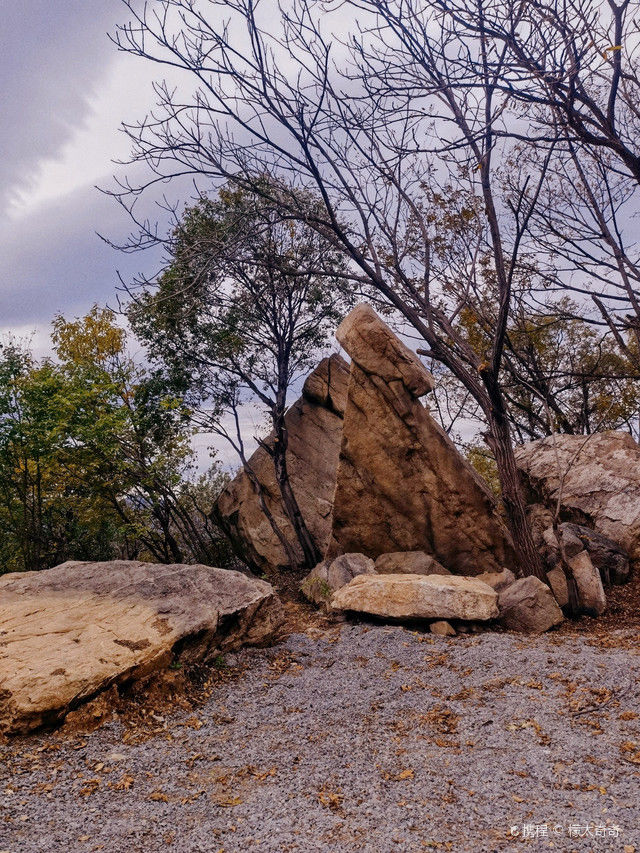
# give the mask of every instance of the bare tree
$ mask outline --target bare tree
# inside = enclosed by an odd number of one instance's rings
[[[640,173],[640,3],[636,0],[491,0],[480,5],[473,0],[436,0],[441,11],[468,38],[487,39],[494,47],[488,54],[500,90],[522,109],[524,119],[505,130],[511,137],[523,140],[523,156],[538,156],[549,144],[554,147],[554,160],[550,170],[553,178],[534,217],[538,245],[562,262],[549,270],[550,289],[570,289],[583,297],[583,317],[609,328],[625,357],[640,371],[640,261],[633,220],[639,213]],[[472,56],[478,74],[482,68],[479,56]]]
[[[357,1],[333,11],[311,0],[298,0],[276,13],[272,4],[251,0],[200,3],[195,0],[157,0],[140,7],[125,1],[132,19],[118,30],[115,40],[120,49],[188,74],[177,88],[157,83],[157,111],[127,131],[133,143],[132,163],[145,163],[153,173],[146,186],[180,175],[213,182],[223,179],[261,193],[256,176],[268,174],[283,187],[276,199],[285,215],[303,220],[350,257],[354,287],[367,288],[408,322],[426,344],[422,352],[446,366],[476,401],[487,424],[487,438],[497,462],[503,500],[522,573],[544,576],[527,521],[500,375],[514,288],[518,285],[520,252],[539,198],[553,145],[535,169],[519,168],[517,185],[504,191],[500,171],[512,143],[507,134],[511,97],[500,89],[501,54],[484,34],[461,38],[454,20],[434,6],[410,2]],[[472,224],[460,246],[460,265],[455,275],[441,262],[438,232],[441,216]],[[459,319],[491,293],[492,335],[479,349]],[[311,188],[322,198],[322,209],[306,210],[286,185]],[[136,198],[144,187],[124,182],[119,189],[119,199]],[[331,26],[350,35],[341,40],[330,35]],[[430,194],[440,196],[439,208],[428,204]]]

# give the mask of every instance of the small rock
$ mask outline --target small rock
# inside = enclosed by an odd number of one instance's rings
[[[456,636],[456,631],[448,621],[441,620],[430,623],[429,629],[431,633],[442,636]]]
[[[486,572],[476,576],[476,579],[485,583],[495,590],[499,591],[510,584],[516,582],[516,575],[510,570],[506,568],[499,572]]]
[[[503,589],[499,594],[500,622],[504,627],[517,631],[537,633],[541,633],[547,630],[563,621],[564,616],[549,587],[536,577],[529,576],[518,580]]]
[[[375,574],[375,562],[361,553],[342,554],[334,560],[325,560],[318,564],[303,581],[300,588],[303,593],[309,600],[318,605],[328,607],[333,593],[349,583],[355,577],[361,574]]]
[[[566,558],[571,558],[576,556],[585,549],[579,537],[568,527],[564,526],[557,529]]]
[[[441,565],[433,556],[422,551],[406,551],[404,552],[394,552],[381,555],[375,560],[375,571],[380,574],[405,574],[428,575],[432,574],[443,575],[451,574],[448,569]]]
[[[584,548],[588,553],[593,564],[600,572],[603,584],[622,584],[628,581],[630,573],[630,561],[628,553],[618,543],[601,533],[581,525],[566,522],[560,525],[560,531],[569,530],[580,539]]]

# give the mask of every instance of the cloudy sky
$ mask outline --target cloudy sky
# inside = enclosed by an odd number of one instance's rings
[[[45,347],[50,320],[58,311],[75,316],[96,303],[115,303],[117,270],[127,277],[152,263],[151,257],[122,255],[101,241],[96,231],[118,240],[127,236],[129,222],[118,206],[94,187],[108,186],[115,169],[112,160],[126,156],[129,147],[119,128],[121,121],[142,117],[152,103],[150,85],[153,69],[117,51],[106,36],[126,15],[120,0],[23,0],[3,4],[2,49],[0,56],[0,123],[3,155],[0,161],[0,203],[4,207],[0,225],[0,335],[9,332],[22,336],[35,332],[34,345],[39,351]]]

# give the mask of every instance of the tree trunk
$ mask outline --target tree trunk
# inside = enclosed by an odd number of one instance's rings
[[[294,530],[303,553],[304,559],[303,567],[311,569],[322,560],[322,556],[307,526],[296,499],[289,478],[286,456],[288,443],[288,436],[283,413],[278,417],[274,418],[274,432],[273,459],[276,479],[280,492],[285,512]]]
[[[499,402],[488,414],[490,431],[487,438],[495,458],[501,489],[502,498],[507,517],[508,526],[512,536],[519,572],[523,576],[534,575],[547,584],[547,580],[538,549],[535,545],[526,512],[526,505],[521,484],[520,474],[517,468],[509,426],[503,407]]]

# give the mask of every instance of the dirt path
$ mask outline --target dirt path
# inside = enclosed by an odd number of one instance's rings
[[[294,635],[272,650],[246,650],[219,662],[223,675],[201,707],[164,716],[160,713],[135,729],[116,719],[90,735],[71,738],[53,734],[12,741],[0,749],[0,851],[27,853],[195,851],[328,851],[504,851],[534,849],[640,851],[640,642],[621,632],[605,639],[550,634],[536,639],[492,633],[446,639],[394,627],[346,624],[321,636]]]

